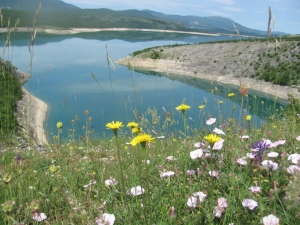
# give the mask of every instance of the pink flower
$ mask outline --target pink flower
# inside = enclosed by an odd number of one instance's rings
[[[224,210],[222,207],[216,206],[215,207],[213,211],[214,216],[218,218],[220,218],[221,217]]]
[[[130,191],[130,194],[134,196],[137,196],[143,194],[145,192],[144,188],[143,188],[140,186],[135,186],[137,187],[132,187]]]
[[[280,140],[275,142],[274,142],[270,144],[270,148],[280,146],[278,145],[282,145],[286,143],[286,140]]]
[[[197,192],[193,193],[194,198],[195,197],[199,197],[199,202],[203,202],[207,195],[202,192]]]
[[[300,141],[300,136],[299,136],[295,138],[297,139],[295,140]]]
[[[254,210],[254,207],[255,209],[258,205],[257,202],[251,199],[245,199],[242,201],[242,205],[245,207],[251,209],[249,210]]]
[[[191,152],[190,151],[190,156],[192,159],[201,158],[203,154],[203,150],[201,149],[197,149],[195,150]]]
[[[209,175],[213,177],[219,178],[219,172],[217,171],[209,171]]]
[[[292,163],[297,164],[299,163],[300,159],[300,154],[296,153],[295,153],[293,154],[292,154],[288,156],[288,160],[292,161]]]
[[[265,225],[278,225],[280,221],[279,218],[278,218],[272,214],[269,215],[264,217],[263,218],[261,222]]]
[[[119,182],[115,180],[116,179],[111,178],[110,179],[105,181],[105,184],[106,186],[115,185]]]
[[[260,187],[256,186],[253,186],[248,189],[252,192],[261,192],[261,191]]]
[[[225,135],[225,133],[221,130],[217,128],[216,129],[215,127],[213,131],[218,134],[221,135],[221,134]]]
[[[247,158],[254,159],[255,158],[255,154],[251,153],[247,153],[246,156]]]
[[[265,166],[265,169],[277,170],[278,166],[278,164],[270,160],[265,160],[261,163],[264,168]]]
[[[274,158],[278,157],[279,153],[275,152],[269,152],[267,155],[269,156],[267,157]]]
[[[115,221],[115,217],[114,214],[112,214],[104,213],[101,217],[101,218],[96,217],[96,221],[97,225],[113,225]]]
[[[173,205],[170,210],[170,215],[172,218],[175,217],[175,209]]]
[[[35,212],[33,213],[32,214],[32,219],[37,221],[40,222],[48,218],[47,217],[44,213]]]
[[[229,207],[228,206],[227,199],[223,197],[219,198],[217,201],[218,207],[225,208]]]
[[[194,147],[199,148],[203,147],[204,145],[205,147],[205,144],[200,142],[197,143],[196,144],[195,142]]]
[[[237,163],[241,165],[247,165],[247,161],[246,160],[245,161],[246,157],[242,157],[242,158],[237,159]]]
[[[161,172],[160,175],[161,178],[169,177],[174,175],[175,173],[173,171],[170,171],[166,172]]]
[[[198,199],[197,197],[192,196],[190,197],[189,198],[187,202],[187,205],[190,207],[196,208],[197,207]]]
[[[190,175],[195,175],[195,172],[197,171],[193,170],[188,170],[187,173],[187,175],[192,176]]]
[[[215,123],[216,122],[216,118],[210,118],[210,119],[206,121],[207,126],[208,125],[211,125]]]
[[[296,165],[292,165],[287,168],[287,172],[291,174],[295,174],[300,172],[300,167]]]
[[[221,139],[215,143],[213,147],[213,150],[219,150],[223,147],[224,139]]]

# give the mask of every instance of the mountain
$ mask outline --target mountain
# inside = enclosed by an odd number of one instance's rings
[[[62,29],[78,27],[85,28],[116,28],[159,29],[170,30],[191,31],[211,33],[237,34],[234,27],[235,25],[241,35],[260,36],[266,37],[268,32],[248,28],[241,25],[228,18],[217,16],[204,17],[196,16],[190,16],[170,15],[148,10],[128,10],[116,11],[104,8],[96,9],[82,9],[59,0],[0,0],[0,5],[3,9],[4,21],[4,27],[9,17],[11,21],[15,21],[21,19],[20,27],[27,27],[34,18],[34,13],[41,1],[42,7],[36,22],[37,27]],[[278,32],[272,32],[272,36],[287,35],[286,33]]]
[[[41,3],[42,6],[41,11],[48,11],[65,10],[74,9],[78,9],[80,8],[70,4],[68,4],[60,0],[0,0],[0,7],[6,9],[16,10],[27,11],[36,11],[40,3]]]

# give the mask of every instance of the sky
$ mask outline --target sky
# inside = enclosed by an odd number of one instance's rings
[[[275,21],[273,30],[294,34],[300,34],[300,0],[61,0],[67,3],[83,8],[106,8],[114,10],[118,10],[135,9],[142,10],[146,9],[166,14],[187,16],[185,15],[204,16],[221,16],[229,18],[235,22],[249,28],[267,31],[268,24],[269,8],[270,6],[273,13]]]

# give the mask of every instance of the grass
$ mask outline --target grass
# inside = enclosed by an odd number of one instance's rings
[[[299,100],[290,95],[290,103],[287,108],[270,114],[261,128],[255,128],[249,116],[241,111],[239,118],[229,118],[224,121],[222,109],[219,107],[219,119],[211,118],[205,122],[201,129],[194,129],[187,134],[189,111],[198,109],[188,107],[188,103],[177,107],[177,111],[182,111],[182,118],[184,122],[184,129],[178,132],[178,136],[166,132],[163,136],[150,135],[148,131],[154,129],[137,115],[134,127],[140,127],[148,133],[132,133],[132,128],[122,126],[134,121],[107,122],[107,126],[111,130],[111,138],[89,137],[90,121],[87,110],[85,136],[81,141],[73,138],[61,141],[60,133],[63,126],[62,122],[57,123],[58,133],[53,143],[47,146],[45,150],[38,151],[32,144],[23,150],[19,145],[22,138],[11,135],[11,144],[0,150],[0,224],[36,224],[40,222],[47,224],[202,224],[258,224],[267,220],[266,216],[271,215],[275,216],[280,220],[280,224],[297,224],[299,219],[300,168],[296,165],[290,165],[299,163],[299,155],[291,155],[299,152],[300,144],[300,129]],[[242,97],[240,104],[244,105],[247,101],[247,87],[243,86],[238,91]],[[205,101],[200,109],[201,116],[210,114]],[[172,122],[167,115],[164,122],[165,127]],[[260,108],[262,104],[258,102],[251,107]],[[70,128],[74,134],[76,120]],[[151,113],[153,118],[158,117],[154,109]],[[233,93],[226,93],[228,97],[233,97]]]

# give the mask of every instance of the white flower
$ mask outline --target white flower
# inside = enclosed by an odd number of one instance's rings
[[[299,136],[295,138],[297,139],[295,140],[300,141],[300,136]]]
[[[209,171],[209,174],[210,176],[218,178],[219,176],[219,172],[217,171]]]
[[[278,166],[278,164],[273,162],[274,161],[269,160],[265,160],[260,164],[263,164],[261,165],[267,169],[276,170],[277,170]]]
[[[191,175],[189,176],[194,175],[195,175],[195,170],[188,170],[187,173],[187,175]]]
[[[282,145],[286,143],[286,140],[281,140],[274,142],[270,144],[270,148],[275,147],[279,146],[277,145]]]
[[[159,136],[155,138],[161,139],[164,139],[166,137],[164,136]]]
[[[214,216],[218,218],[220,218],[222,215],[224,209],[218,206],[215,206],[214,210],[213,211]]]
[[[300,167],[296,165],[292,165],[287,168],[287,172],[291,174],[295,174],[300,172]]]
[[[224,139],[220,139],[220,140],[215,143],[214,142],[213,150],[219,150],[223,147]]]
[[[96,216],[96,221],[97,225],[113,225],[115,221],[115,217],[114,214],[112,214],[104,213],[101,218],[97,218]]]
[[[132,187],[130,191],[131,195],[137,196],[143,194],[145,192],[144,188],[143,188],[140,186],[135,186],[137,187]]]
[[[119,182],[115,180],[116,179],[111,178],[107,180],[106,179],[105,184],[106,186],[115,185]]]
[[[242,158],[237,159],[237,163],[241,165],[247,165],[247,161],[246,160],[245,161],[246,157],[242,157]]]
[[[210,118],[210,119],[206,121],[207,126],[208,125],[211,125],[215,123],[216,122],[216,118]]]
[[[96,184],[96,181],[92,181],[88,184],[83,186],[85,188],[86,188],[94,184]]]
[[[175,173],[173,171],[169,171],[167,172],[161,172],[160,175],[161,178],[173,176]]]
[[[247,153],[246,156],[247,158],[254,159],[255,158],[255,154],[251,153]]]
[[[228,206],[227,199],[223,197],[219,198],[217,201],[218,207],[225,208],[229,207]]]
[[[297,164],[298,164],[298,163],[300,160],[300,154],[296,153],[292,154],[288,156],[288,160],[292,161],[292,163]]]
[[[274,158],[278,157],[279,153],[275,152],[269,152],[267,155],[269,156],[267,157]]]
[[[204,145],[205,147],[205,144],[200,142],[197,143],[196,144],[195,142],[194,147],[199,148],[203,147]]]
[[[254,207],[255,209],[258,205],[257,202],[251,199],[245,199],[242,201],[242,205],[245,207],[249,208],[250,210],[254,210]]]
[[[221,134],[225,135],[225,133],[220,129],[216,128],[215,127],[213,131],[218,134],[221,135]]]
[[[150,160],[148,160],[144,161],[146,160],[142,160],[143,163],[147,163],[149,165],[151,163]]]
[[[207,195],[202,192],[196,192],[192,194],[194,195],[192,196],[197,197],[198,195],[199,199],[199,202],[203,202],[205,198]]]
[[[169,161],[176,161],[178,159],[173,156],[168,156],[166,159]]]
[[[48,218],[47,217],[44,213],[40,213],[36,212],[32,214],[32,219],[37,221],[40,222]]]
[[[193,208],[197,207],[198,199],[197,197],[192,196],[190,197],[189,198],[187,202],[187,205],[190,207],[195,207]]]
[[[265,225],[278,225],[280,221],[279,218],[278,218],[272,214],[269,215],[264,217],[263,218],[261,222]]]
[[[201,149],[197,149],[195,150],[191,152],[190,151],[190,156],[192,159],[201,158],[203,154],[203,150]]]
[[[240,138],[244,140],[245,139],[249,139],[249,136],[247,135],[243,136],[239,136]]]
[[[261,191],[260,187],[256,186],[253,186],[248,189],[252,192],[260,192]]]

